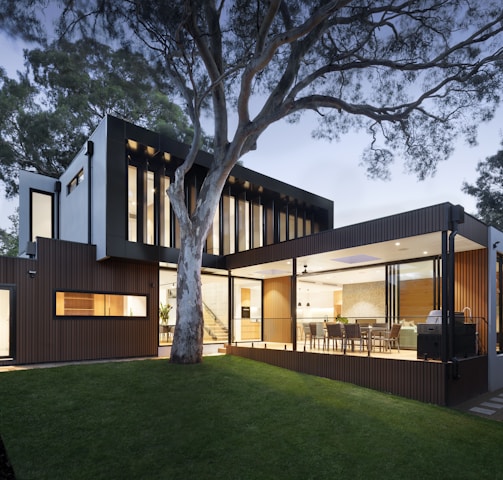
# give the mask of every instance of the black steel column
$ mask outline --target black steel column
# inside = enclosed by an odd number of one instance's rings
[[[442,267],[442,297],[441,301],[442,321],[442,331],[441,354],[441,358],[442,362],[447,362],[448,358],[448,327],[447,329],[449,302],[449,280],[448,243],[448,231],[442,231],[442,251],[441,255]]]
[[[296,351],[297,349],[297,259],[293,257],[292,262],[292,270],[291,293],[291,307],[292,329],[292,334],[293,350]]]

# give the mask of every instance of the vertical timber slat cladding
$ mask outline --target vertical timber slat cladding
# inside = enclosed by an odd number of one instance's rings
[[[433,281],[430,277],[423,279],[400,281],[400,319],[413,320],[417,322],[424,322],[429,312],[432,308],[432,303]],[[424,318],[416,318],[422,314]]]
[[[348,355],[335,355],[305,352],[243,347],[228,346],[227,353],[285,368],[302,373],[319,376],[354,384],[359,386],[393,394],[424,402],[447,406],[447,382],[449,365],[440,362],[408,361],[368,357],[360,357]],[[449,400],[451,404],[460,403],[452,395]],[[471,363],[471,359],[467,359],[467,365]],[[474,368],[484,368],[479,365]]]
[[[157,356],[158,350],[158,264],[144,264],[113,259],[96,262],[95,246],[56,240],[38,239],[38,260],[13,259],[15,271],[10,277],[10,283],[15,283],[17,290],[17,343],[16,364],[32,363],[151,356]],[[138,295],[147,296],[147,318],[130,317],[55,317],[55,290]],[[27,275],[27,270],[34,270],[38,273],[33,279]],[[3,272],[0,272],[0,283],[3,279]]]
[[[264,337],[264,341],[275,342],[283,342],[287,343],[291,342],[291,305],[290,301],[291,295],[291,277],[280,277],[264,280],[263,290],[264,298]]]
[[[455,254],[455,311],[461,312],[466,307],[470,308],[472,316],[476,322],[479,340],[480,354],[487,354],[488,348],[488,306],[487,304],[488,286],[487,249],[481,249],[467,252],[460,252]]]

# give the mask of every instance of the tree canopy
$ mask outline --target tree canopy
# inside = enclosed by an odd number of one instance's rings
[[[177,302],[177,324],[171,356],[172,361],[186,363],[200,361],[202,352],[202,309],[200,279],[202,251],[226,179],[238,159],[257,146],[261,135],[272,123],[285,119],[294,120],[308,109],[319,113],[317,136],[336,139],[352,128],[368,134],[369,142],[362,155],[371,175],[386,177],[393,159],[399,158],[410,172],[421,178],[434,173],[438,163],[451,154],[455,140],[461,135],[475,143],[478,123],[491,119],[500,100],[503,59],[503,12],[499,0],[378,0],[371,2],[360,0],[141,0],[62,0],[54,3],[41,0],[0,1],[10,17],[0,16],[0,25],[29,39],[36,38],[47,19],[36,16],[40,5],[56,5],[57,9],[45,12],[57,20],[58,38],[97,39],[111,45],[125,47],[141,56],[170,82],[193,126],[194,135],[189,153],[170,184],[169,193],[171,204],[180,225],[181,245],[178,267]],[[200,144],[203,113],[208,113],[213,121],[213,160],[193,211],[189,212],[185,203],[184,178],[194,161]]]
[[[479,216],[484,222],[497,228],[503,231],[503,149],[495,154],[478,163],[477,167],[478,177],[473,185],[466,182],[463,185],[463,191],[477,199],[476,204]]]
[[[183,142],[190,142],[192,138],[192,129],[181,108],[170,100],[172,92],[165,80],[141,55],[133,53],[126,46],[114,49],[94,39],[80,39],[74,42],[61,39],[46,46],[25,51],[26,70],[15,79],[10,78],[0,68],[0,179],[5,184],[7,196],[16,195],[18,170],[29,170],[56,177],[62,173],[102,118],[107,114],[112,114],[168,135]]]

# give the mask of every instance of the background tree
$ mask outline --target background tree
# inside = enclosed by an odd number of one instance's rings
[[[336,138],[351,129],[360,129],[370,134],[370,143],[363,153],[363,160],[373,176],[386,176],[391,163],[398,155],[409,171],[422,178],[435,172],[436,165],[452,152],[454,139],[462,133],[470,142],[475,141],[477,123],[492,118],[502,78],[503,15],[499,1],[461,0],[378,0],[371,2],[359,0],[233,0],[146,0],[141,2],[132,0],[60,0],[58,33],[63,37],[106,38],[144,56],[168,77],[180,98],[194,128],[194,138],[184,163],[179,167],[169,189],[170,200],[180,226],[181,240],[177,287],[177,323],[171,355],[171,362],[189,363],[201,361],[203,328],[200,270],[203,246],[226,178],[238,159],[256,147],[261,134],[273,123],[283,119],[294,119],[307,109],[320,113],[318,136]],[[194,163],[201,136],[201,117],[204,110],[211,113],[214,128],[213,145],[214,158],[201,188],[195,209],[191,214],[185,205],[184,177]],[[39,0],[19,0],[10,11],[11,17],[4,22],[12,32],[21,15],[32,19]],[[35,26],[26,21],[19,30],[24,35],[35,35]],[[0,5],[11,2],[0,0]]]
[[[0,71],[0,180],[5,184],[7,197],[17,194],[18,171],[22,169],[56,177],[62,173],[102,118],[107,114],[112,114],[142,126],[153,129],[183,142],[190,142],[192,138],[191,127],[181,108],[170,100],[171,92],[162,74],[148,63],[144,57],[124,47],[113,49],[95,39],[83,39],[73,42],[62,39],[45,47],[25,51],[26,72],[18,73],[18,79],[8,78],[4,71]]]
[[[497,228],[503,231],[503,149],[495,154],[478,163],[477,167],[477,171],[479,175],[474,184],[464,183],[462,188],[464,192],[476,198],[478,214],[484,222]]]
[[[14,257],[18,255],[18,237],[19,219],[18,208],[15,212],[7,218],[11,221],[11,226],[7,229],[0,228],[0,255],[5,256],[9,256]]]

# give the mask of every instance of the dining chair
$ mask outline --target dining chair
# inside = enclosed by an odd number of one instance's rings
[[[330,345],[330,341],[332,338],[334,350],[337,350],[337,339],[341,339],[341,350],[343,349],[344,333],[342,324],[338,323],[326,323],[327,331],[327,349],[329,350]]]
[[[390,331],[386,332],[386,334],[383,339],[386,350],[390,350],[390,352],[392,348],[392,344],[396,346],[399,353],[400,352],[399,337],[401,328],[401,324],[394,324],[391,329]]]
[[[361,332],[360,325],[355,323],[356,324],[346,324],[344,328],[345,333],[344,346],[344,353],[347,349],[347,345],[348,341],[351,341],[352,351],[354,351],[354,345],[355,341],[358,341],[360,346],[360,352],[362,349],[364,341]]]
[[[309,324],[311,335],[311,337],[314,342],[318,341],[318,349],[320,344],[320,340],[323,340],[323,349],[325,349],[326,338],[324,329],[323,324],[322,322],[311,322]]]
[[[310,343],[310,348],[312,348],[312,339],[311,332],[309,324],[303,323],[302,325],[304,334],[304,338],[305,344],[304,342],[304,347],[305,349],[308,339]]]

